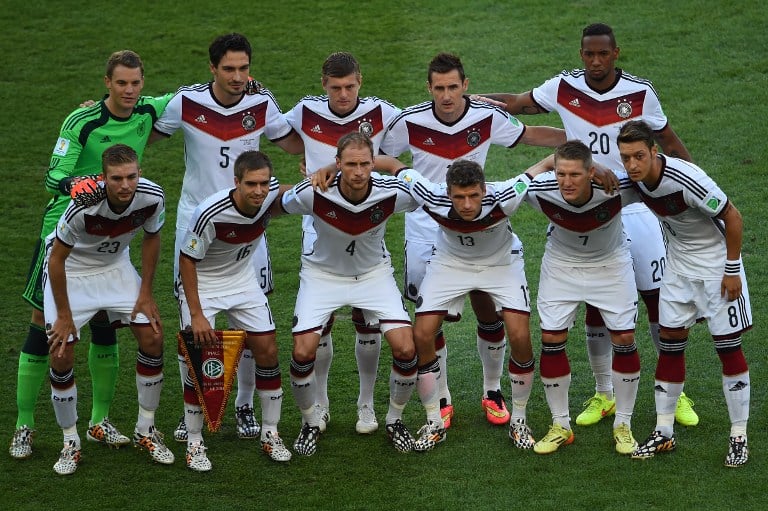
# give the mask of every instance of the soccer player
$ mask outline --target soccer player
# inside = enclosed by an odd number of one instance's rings
[[[542,350],[540,358],[540,373],[553,421],[548,433],[534,445],[534,452],[548,454],[573,441],[574,437],[570,423],[568,393],[572,376],[566,350],[567,336],[581,301],[596,308],[604,319],[610,333],[613,350],[612,368],[613,385],[616,390],[613,436],[618,454],[631,454],[637,446],[631,431],[631,422],[640,376],[640,361],[634,338],[637,303],[634,272],[627,239],[623,232],[621,218],[622,206],[639,200],[631,182],[625,175],[619,182],[618,193],[610,194],[591,180],[595,174],[591,150],[580,141],[570,141],[559,146],[554,153],[554,171],[537,176],[530,185],[526,199],[534,208],[544,213],[549,220],[544,254],[542,258],[537,303],[542,333]]]
[[[427,413],[427,423],[418,431],[414,449],[418,451],[429,450],[445,439],[446,433],[439,406],[438,383],[442,378],[435,348],[434,340],[448,311],[462,307],[467,294],[475,290],[486,292],[500,311],[510,345],[509,370],[511,381],[512,411],[508,434],[517,448],[530,449],[535,444],[532,433],[526,422],[526,406],[531,392],[534,370],[534,362],[529,329],[530,301],[522,254],[516,246],[516,239],[507,219],[523,201],[532,175],[524,174],[503,182],[486,183],[482,168],[476,161],[456,160],[448,167],[445,184],[432,183],[410,168],[399,172],[398,177],[407,183],[413,196],[426,212],[439,226],[434,249],[417,297],[414,336],[419,361],[417,388]],[[381,158],[377,158],[378,169]]]
[[[125,143],[135,150],[140,160],[151,132],[152,123],[158,118],[171,98],[170,94],[160,97],[141,96],[144,80],[144,70],[140,56],[128,49],[112,53],[107,62],[104,82],[108,92],[107,96],[91,106],[75,110],[64,121],[54,148],[45,181],[46,190],[53,195],[47,206],[43,219],[41,233],[35,248],[23,297],[33,308],[28,336],[20,352],[17,380],[17,421],[9,452],[13,458],[22,459],[32,455],[32,437],[35,427],[34,410],[41,386],[47,373],[49,348],[44,327],[42,272],[45,251],[44,240],[55,228],[58,221],[70,202],[70,190],[84,176],[101,174],[101,157],[104,150],[116,143]],[[93,390],[93,402],[87,439],[116,447],[130,443],[130,439],[121,433],[108,419],[110,406],[114,396],[118,372],[118,352],[116,335],[105,314],[101,313],[88,318],[92,336],[88,358]]]
[[[413,391],[417,376],[417,362],[409,314],[395,282],[390,257],[383,241],[387,221],[392,214],[413,209],[417,206],[406,186],[395,177],[371,174],[374,162],[373,144],[365,134],[355,131],[339,138],[336,162],[339,172],[327,191],[314,191],[309,180],[302,181],[282,197],[282,206],[286,213],[312,215],[317,236],[311,251],[302,254],[299,286],[293,324],[294,343],[291,361],[291,384],[296,402],[301,412],[303,424],[293,448],[298,454],[309,456],[316,451],[321,419],[315,410],[317,385],[315,380],[314,367],[322,330],[335,310],[347,305],[363,309],[367,325],[378,324],[392,351],[393,359],[389,380],[390,400],[386,421],[386,430],[396,449],[405,452],[413,450],[414,439],[402,421],[403,410]]]
[[[469,82],[460,59],[453,54],[440,53],[429,63],[427,88],[433,99],[407,108],[390,123],[381,144],[381,152],[396,157],[409,150],[413,157],[413,166],[426,178],[434,182],[444,182],[447,167],[458,158],[474,160],[483,167],[491,143],[513,148],[517,143],[553,147],[565,141],[564,130],[547,127],[528,127],[499,109],[482,102],[470,100],[466,93]],[[488,421],[493,424],[506,424],[509,420],[509,413],[500,390],[500,379],[503,371],[505,343],[503,323],[498,316],[493,300],[486,293],[470,292],[470,301],[478,319],[477,346],[483,366],[483,394],[481,402]],[[405,216],[405,273],[404,296],[410,300],[416,301],[438,231],[438,225],[422,208]],[[447,383],[447,351],[445,337],[440,329],[435,340],[442,378],[439,382],[442,416],[446,427],[450,427],[453,410],[451,398]],[[460,309],[448,311],[448,318],[457,317]],[[515,250],[522,250],[522,245],[515,234]]]
[[[618,136],[618,146],[625,169],[636,184],[642,199],[661,221],[668,239],[668,264],[660,289],[660,351],[655,374],[655,397],[657,420],[653,433],[632,454],[633,458],[646,458],[675,449],[674,421],[676,404],[685,382],[685,351],[689,330],[701,317],[706,320],[722,365],[722,387],[731,423],[728,453],[724,462],[727,467],[739,467],[748,461],[747,428],[750,399],[750,375],[741,345],[741,334],[752,327],[752,316],[747,283],[741,260],[743,225],[741,214],[715,182],[699,167],[684,160],[660,154],[655,145],[655,133],[651,126],[641,121],[632,121],[622,126]]]
[[[209,47],[209,67],[213,77],[211,82],[181,87],[176,93],[163,114],[154,125],[153,140],[170,136],[181,128],[185,142],[185,172],[177,211],[174,262],[174,276],[178,290],[178,257],[193,210],[208,196],[219,191],[231,188],[234,162],[241,153],[247,150],[258,150],[262,134],[290,154],[302,154],[303,142],[287,123],[273,94],[260,84],[249,79],[252,48],[247,38],[240,34],[232,33],[217,37]],[[238,390],[235,402],[237,430],[240,438],[252,439],[259,438],[260,426],[254,416],[253,406],[255,365],[250,349],[245,349],[241,358],[238,374]],[[259,238],[252,261],[256,268],[257,280],[265,294],[272,290],[273,280],[266,236]],[[184,413],[174,433],[174,438],[182,443],[188,441]],[[178,361],[183,386],[187,374],[186,363],[181,356]]]
[[[631,119],[641,119],[651,125],[662,148],[667,154],[690,161],[691,156],[664,114],[657,94],[650,81],[634,76],[615,66],[620,52],[611,26],[595,22],[582,30],[580,55],[584,68],[560,73],[532,90],[518,94],[491,94],[486,96],[502,102],[506,111],[513,115],[558,112],[569,139],[581,140],[591,149],[594,162],[612,169],[622,169],[615,138],[621,125]],[[622,214],[625,232],[633,242],[630,247],[635,269],[636,287],[646,306],[651,337],[658,354],[659,348],[658,300],[660,284],[665,266],[666,252],[661,229],[650,211],[640,202],[629,206]],[[611,339],[600,314],[593,307],[586,305],[586,331],[588,355],[596,382],[595,395],[585,402],[586,409],[576,418],[577,425],[591,425],[616,412],[611,372]],[[694,402],[682,394],[676,409],[676,420],[687,427],[696,425],[699,419],[692,407]]]
[[[365,134],[371,139],[376,155],[386,126],[399,111],[390,103],[376,97],[358,97],[362,81],[360,67],[354,56],[347,52],[337,52],[329,55],[323,64],[321,74],[321,85],[326,94],[319,96],[304,96],[286,115],[286,119],[302,138],[305,150],[305,173],[309,176],[330,162],[334,162],[339,138],[350,132],[357,131]],[[356,332],[355,356],[357,361],[360,387],[357,403],[358,413],[356,432],[363,434],[373,433],[379,428],[373,405],[373,395],[381,345],[381,334],[377,325],[373,328],[365,324],[360,309],[353,309],[352,314]],[[330,419],[328,392],[328,376],[333,355],[332,328],[333,316],[323,331],[316,355],[314,374],[317,387],[317,411],[321,418],[320,427],[323,432]],[[303,253],[308,253],[315,242],[316,235],[311,216],[305,216],[303,222]]]
[[[221,311],[227,315],[230,327],[246,331],[246,343],[255,360],[255,385],[260,398],[262,414],[261,443],[263,451],[274,461],[289,461],[292,455],[279,436],[277,427],[280,417],[283,396],[274,321],[268,302],[261,288],[253,285],[257,278],[251,259],[271,216],[269,210],[273,203],[278,202],[281,194],[277,179],[273,175],[273,166],[267,155],[258,151],[245,151],[239,155],[234,164],[234,188],[218,192],[203,200],[194,211],[181,250],[179,260],[181,287],[179,294],[181,326],[192,331],[196,342],[214,341],[215,316]],[[212,466],[207,456],[202,435],[203,413],[189,376],[185,382],[184,396],[188,437],[186,461],[188,469],[207,472]]]
[[[98,312],[105,310],[110,322],[129,325],[138,342],[136,365],[136,381],[139,409],[133,441],[136,446],[148,450],[153,460],[164,465],[174,463],[173,453],[163,444],[162,435],[154,427],[155,412],[158,407],[163,383],[163,337],[158,308],[152,295],[152,286],[160,250],[160,232],[165,216],[163,191],[158,185],[141,177],[137,152],[125,144],[117,144],[104,151],[102,158],[104,198],[92,205],[81,205],[72,200],[56,227],[43,276],[45,291],[44,300],[46,331],[50,346],[50,364],[51,398],[57,421],[63,432],[64,446],[53,470],[62,475],[75,473],[80,460],[81,442],[77,430],[77,390],[74,374],[74,344],[79,338],[80,328]],[[129,244],[141,228],[144,232],[141,248],[142,277],[138,274],[129,257]]]

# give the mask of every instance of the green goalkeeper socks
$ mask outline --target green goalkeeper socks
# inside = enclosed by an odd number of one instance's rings
[[[92,425],[100,422],[109,415],[109,409],[114,397],[119,367],[119,352],[117,344],[105,346],[92,343],[90,345],[88,362],[92,380],[93,401],[91,419]]]
[[[40,389],[48,373],[48,355],[33,355],[22,351],[19,357],[19,361],[17,377],[17,403],[18,413],[16,427],[17,429],[25,425],[32,429],[35,427],[34,412]]]

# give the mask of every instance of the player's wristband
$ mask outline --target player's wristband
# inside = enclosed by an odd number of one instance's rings
[[[60,180],[58,184],[58,188],[61,194],[66,196],[70,195],[74,177],[67,177]]]
[[[741,259],[737,260],[726,260],[725,264],[724,275],[739,275],[741,270]]]

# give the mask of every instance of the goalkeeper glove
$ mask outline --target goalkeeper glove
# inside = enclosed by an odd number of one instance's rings
[[[105,184],[102,179],[101,175],[91,175],[72,178],[71,185],[70,196],[76,205],[88,207],[95,205],[102,201],[106,196]]]

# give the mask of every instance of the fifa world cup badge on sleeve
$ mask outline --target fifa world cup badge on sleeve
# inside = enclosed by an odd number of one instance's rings
[[[179,331],[178,338],[179,348],[186,361],[209,431],[215,432],[220,429],[222,417],[226,408],[239,361],[244,347],[246,333],[241,330],[215,330],[216,340],[212,345],[195,344],[192,331]]]

